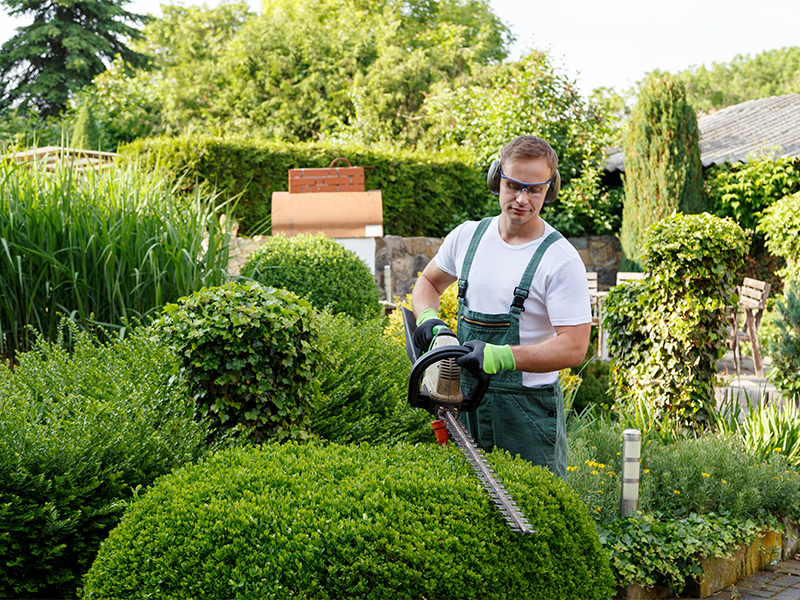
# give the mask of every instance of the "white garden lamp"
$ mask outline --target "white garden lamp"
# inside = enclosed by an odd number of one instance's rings
[[[639,430],[633,429],[626,429],[623,434],[621,489],[620,516],[625,517],[635,514],[638,507],[640,466],[641,456],[641,434]]]

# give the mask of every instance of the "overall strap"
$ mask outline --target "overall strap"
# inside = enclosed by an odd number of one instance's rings
[[[480,222],[470,242],[463,264],[461,277],[458,281],[458,293],[459,303],[464,302],[468,283],[468,277],[475,254],[482,238],[494,217],[487,217]]]
[[[563,238],[563,235],[556,231],[554,231],[543,240],[529,262],[523,275],[518,287],[514,290],[514,299],[511,305],[510,312],[518,314],[524,310],[523,303],[528,296],[532,280],[547,249],[554,243]]]

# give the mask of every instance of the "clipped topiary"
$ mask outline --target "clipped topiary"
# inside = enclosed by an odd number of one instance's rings
[[[527,536],[511,532],[457,450],[433,445],[361,446],[274,444],[223,451],[200,465],[188,466],[162,479],[128,509],[121,523],[107,538],[85,580],[84,600],[111,598],[415,598],[548,598],[612,598],[614,590],[609,561],[584,504],[566,484],[548,471],[498,451],[488,456],[538,533]]]
[[[236,426],[244,427],[257,441],[273,438],[279,441],[309,437],[306,428],[309,414],[319,401],[319,384],[316,378],[318,363],[322,358],[314,345],[316,340],[315,312],[310,303],[289,291],[266,287],[252,282],[248,284],[231,283],[218,287],[206,288],[165,307],[161,319],[152,326],[164,342],[174,346],[180,358],[181,370],[189,385],[201,416],[209,416],[216,427],[229,428]]]
[[[272,236],[261,246],[249,255],[240,273],[244,276],[252,278],[265,285],[288,289],[306,298],[320,310],[328,308],[334,313],[346,313],[358,319],[367,318],[380,314],[381,310],[377,285],[367,265],[353,252],[321,233],[316,235],[302,234],[288,238],[283,234]]]

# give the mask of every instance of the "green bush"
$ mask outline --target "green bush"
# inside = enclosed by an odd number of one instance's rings
[[[78,177],[69,166],[51,174],[41,169],[1,162],[0,167],[0,237],[3,241],[0,263],[0,354],[8,357],[31,348],[34,338],[29,326],[49,340],[56,339],[61,315],[66,315],[82,327],[112,334],[124,327],[127,319],[146,321],[158,313],[165,304],[206,285],[217,285],[227,276],[228,236],[220,229],[213,198],[197,195],[188,200],[178,196],[162,177],[133,168],[98,171],[90,170]]]
[[[433,442],[435,438],[430,423],[433,417],[426,411],[412,407],[407,403],[408,380],[411,364],[403,348],[388,337],[384,329],[385,319],[377,318],[359,322],[344,314],[335,315],[325,312],[320,315],[320,351],[325,358],[320,365],[319,377],[324,401],[311,417],[310,430],[323,438],[336,443],[366,442],[377,443],[389,443],[398,441],[419,442]]]
[[[163,478],[129,510],[104,544],[85,580],[85,599],[165,597],[174,598],[495,598],[612,598],[614,590],[607,557],[601,550],[595,527],[579,499],[549,471],[498,451],[488,456],[538,533],[526,537],[510,531],[457,450],[430,445],[361,446],[273,444],[219,453],[202,464],[185,468]]]
[[[224,198],[239,197],[235,212],[243,233],[257,231],[270,219],[272,192],[288,190],[288,170],[293,168],[328,167],[333,159],[344,156],[355,166],[373,166],[365,172],[366,190],[382,190],[383,226],[386,234],[402,236],[443,236],[451,229],[456,217],[482,215],[488,202],[494,202],[486,186],[484,167],[477,167],[454,151],[430,153],[398,149],[387,146],[338,145],[331,143],[295,143],[255,140],[251,137],[218,137],[197,135],[138,140],[120,148],[124,160],[162,167],[177,176],[189,187],[201,182],[216,188]]]
[[[763,211],[758,227],[759,231],[765,234],[765,241],[767,249],[773,254],[781,257],[786,260],[786,267],[777,273],[783,278],[800,280],[800,238],[797,234],[800,229],[800,192],[787,196],[772,204]]]
[[[279,440],[304,439],[309,435],[306,428],[309,417],[319,402],[318,364],[323,358],[315,347],[316,339],[315,311],[309,303],[286,290],[270,288],[252,282],[248,284],[231,283],[218,287],[204,289],[165,307],[160,320],[154,323],[154,329],[164,343],[173,345],[180,360],[180,369],[188,384],[201,415],[210,418],[216,428],[243,427],[258,441],[273,438]]]
[[[208,427],[194,421],[191,401],[184,389],[175,383],[176,359],[170,350],[156,344],[145,328],[138,328],[126,338],[99,345],[88,334],[74,331],[74,354],[69,354],[58,344],[39,341],[33,352],[18,354],[19,363],[12,371],[6,362],[0,364],[0,598],[75,598],[82,575],[88,570],[103,539],[116,524],[136,489],[150,485],[157,478],[201,455]]]
[[[727,338],[726,308],[734,303],[735,274],[745,256],[749,242],[748,235],[734,222],[704,213],[700,215],[674,215],[651,226],[644,237],[643,250],[644,264],[649,276],[637,285],[629,283],[612,288],[604,303],[604,328],[608,333],[608,345],[611,356],[611,377],[615,400],[627,411],[643,405],[655,422],[671,421],[680,425],[702,428],[709,417],[708,408],[715,405],[713,387],[717,360],[722,356]]]
[[[772,365],[768,373],[769,377],[785,395],[795,401],[800,400],[800,279],[792,279],[787,282],[783,296],[778,298],[775,303],[775,316],[773,320],[776,330],[769,340],[768,352],[772,360]]]
[[[570,370],[581,377],[581,382],[575,393],[573,401],[573,409],[579,413],[583,412],[592,405],[602,409],[607,409],[614,402],[609,392],[609,379],[610,367],[608,362],[601,360],[590,358],[580,366]]]
[[[287,238],[283,235],[271,236],[248,256],[241,270],[243,276],[252,278],[264,285],[287,289],[307,299],[319,310],[328,308],[334,313],[345,313],[359,319],[373,317],[381,313],[380,296],[375,280],[368,266],[354,253],[321,233],[316,235],[302,234]]]
[[[773,203],[790,194],[800,192],[800,161],[796,158],[777,158],[777,149],[768,152],[751,153],[747,156],[745,162],[727,163],[712,166],[706,175],[705,190],[711,205],[710,209],[719,217],[732,217],[742,228],[755,230],[762,211]]]

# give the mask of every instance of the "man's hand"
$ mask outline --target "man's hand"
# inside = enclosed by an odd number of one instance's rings
[[[454,335],[449,329],[445,322],[438,318],[438,313],[433,308],[428,308],[420,314],[416,321],[417,327],[415,332],[413,341],[415,346],[419,349],[422,354],[428,352],[434,340],[439,333],[445,332],[450,335]]]
[[[465,369],[478,379],[486,379],[502,370],[516,370],[516,364],[510,345],[501,346],[486,343],[479,340],[466,341],[463,345],[473,351],[456,359],[456,364]]]

